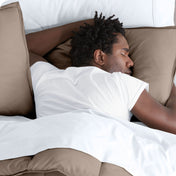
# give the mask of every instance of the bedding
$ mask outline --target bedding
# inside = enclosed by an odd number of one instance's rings
[[[83,152],[78,151],[73,149],[60,148],[56,148],[54,149],[50,149],[40,152],[33,157],[32,156],[22,157],[19,158],[0,161],[0,175],[3,176],[7,175],[38,176],[65,176],[69,175],[74,176],[110,176],[108,175],[115,176],[132,176],[126,170],[118,166],[108,163],[101,163],[100,161],[93,157]]]
[[[133,76],[144,81],[149,83],[149,91],[152,96],[159,102],[164,105],[167,101],[168,97],[169,97],[173,82],[173,78],[175,73],[176,67],[176,54],[175,50],[176,42],[176,27],[166,27],[164,28],[136,28],[126,30],[126,36],[129,44],[130,50],[130,56],[134,62],[134,69]]]
[[[119,119],[115,119],[93,111],[91,110],[76,111],[48,116],[26,122],[9,123],[4,121],[0,123],[1,130],[0,133],[1,136],[0,141],[0,160],[2,160],[24,156],[34,155],[44,150],[54,148],[70,148],[81,151],[90,155],[102,162],[111,163],[120,166],[124,168],[133,175],[138,176],[149,176],[154,175],[167,176],[174,176],[176,173],[176,155],[174,155],[176,148],[176,140],[175,135],[143,126]]]
[[[23,116],[6,116],[0,115],[0,122],[3,121],[8,121],[9,123],[12,122],[19,122],[17,121],[22,122],[29,121],[30,119]]]
[[[19,113],[13,113],[15,116],[0,116],[0,176],[15,175],[32,176],[111,176],[115,176],[146,175],[176,176],[175,161],[175,135],[160,131],[148,128],[144,124],[140,125],[133,123],[112,119],[108,116],[97,114],[93,111],[83,112],[71,112],[57,116],[47,116],[41,119],[31,120],[19,115]],[[147,7],[144,11],[140,8],[136,10],[136,16],[130,15],[125,16],[126,20],[130,19],[131,22],[125,21],[126,27],[131,27],[143,25],[162,26],[173,24],[173,0],[169,1],[163,0],[158,1],[150,1],[148,6],[145,6],[145,1],[138,1],[143,8]],[[53,14],[45,13],[47,9],[55,8],[58,1],[52,4],[51,1],[27,0],[23,1],[19,0],[22,6],[26,33],[43,29],[56,25],[50,18]],[[0,18],[4,24],[13,25],[9,28],[3,29],[7,25],[1,25],[1,29],[6,32],[0,35],[11,41],[13,36],[22,39],[26,48],[22,23],[14,23],[13,19],[21,13],[18,4],[12,4],[0,9],[0,11],[5,12],[13,11],[13,15],[8,15],[11,19],[5,18]],[[24,74],[20,73],[25,77],[28,86],[24,87],[17,85],[14,82],[12,87],[16,88],[23,92],[24,91],[30,92],[31,97],[31,81],[29,76],[28,52],[17,60],[16,58],[21,51],[14,52],[12,57],[2,61],[8,65],[15,56],[15,61],[12,65],[17,68],[23,63],[27,64],[22,66]],[[73,16],[70,12],[72,19],[68,18],[69,21],[65,21],[67,16],[65,14],[65,19],[60,25],[82,18],[78,9],[78,16]],[[19,37],[16,33],[9,34],[5,30],[12,32],[20,24],[20,32]],[[20,96],[13,100],[13,96],[9,93],[9,101],[14,105],[17,100],[21,100]],[[12,50],[17,51],[16,47],[20,47],[18,43],[13,43]],[[7,52],[11,43],[9,41],[9,45],[2,45]],[[155,15],[151,18],[152,7]],[[22,105],[16,109],[23,111]],[[59,16],[51,18],[57,21]],[[158,12],[156,8],[159,4],[160,8]],[[8,108],[15,109],[9,104]],[[19,59],[21,58],[28,59],[26,61]],[[23,105],[30,102],[26,100]],[[137,15],[142,12],[143,16]],[[99,1],[94,1],[95,3],[97,5]],[[70,6],[63,6],[67,9]],[[33,107],[33,99],[30,98],[32,103]],[[34,11],[36,6],[38,11]],[[0,13],[1,17],[5,13]],[[168,13],[162,13],[168,10]],[[24,49],[22,53],[27,52]],[[53,9],[50,13],[55,12]],[[87,15],[84,19],[89,18]],[[73,138],[71,141],[68,137]],[[64,130],[68,130],[66,134]],[[61,140],[57,140],[59,136]],[[115,144],[116,148],[111,144]],[[114,154],[118,154],[116,158]],[[45,17],[48,20],[44,21]],[[29,109],[32,107],[29,104]],[[89,137],[91,142],[88,142]],[[103,4],[100,8],[104,7]],[[135,16],[141,17],[141,19]],[[43,10],[38,9],[43,8]],[[59,146],[62,148],[57,148]]]
[[[42,0],[18,0],[21,6],[23,14],[24,20],[25,29],[26,33],[34,32],[45,29],[50,27],[59,26],[73,22],[88,19],[93,18],[95,11],[102,12],[107,16],[114,14],[119,17],[120,21],[123,21],[124,27],[128,28],[131,27],[151,26],[155,27],[168,26],[174,26],[174,14],[175,0],[132,0],[134,1],[128,0],[111,0],[110,4],[108,0],[103,0],[103,2],[98,0],[73,0],[75,1],[70,0],[64,1],[66,0],[52,0],[52,4],[50,0],[40,1]],[[17,0],[7,0],[4,4],[16,1]]]
[[[23,23],[21,10],[18,4],[16,2],[15,4],[11,4],[4,6],[0,8],[0,24],[1,28],[0,33],[0,63],[0,115],[25,115],[29,114],[32,110],[34,105],[33,101],[32,88],[30,73],[28,51],[26,43]]]

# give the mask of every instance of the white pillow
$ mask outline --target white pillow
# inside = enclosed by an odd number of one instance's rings
[[[95,11],[103,12],[103,15],[108,16],[114,14],[119,18],[121,22],[123,22],[125,28],[133,27],[150,26],[155,27],[170,26],[174,26],[174,20],[175,0],[18,0],[20,3],[22,9],[24,21],[25,29],[26,33],[34,32],[48,28],[62,25],[76,21],[88,19],[94,17]],[[5,4],[12,2],[17,1],[17,0],[6,0]]]

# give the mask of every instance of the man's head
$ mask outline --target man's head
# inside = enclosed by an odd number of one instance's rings
[[[129,47],[126,39],[125,38],[125,32],[122,26],[118,19],[113,19],[114,15],[106,19],[101,13],[98,18],[97,11],[94,18],[94,25],[85,24],[85,26],[81,26],[79,31],[75,33],[75,34],[72,40],[72,48],[70,52],[73,66],[96,66],[102,69],[111,73],[120,71],[124,73],[131,74],[130,68],[134,65],[132,61],[128,56],[129,52]]]

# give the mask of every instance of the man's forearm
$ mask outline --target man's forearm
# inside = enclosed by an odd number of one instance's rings
[[[68,24],[62,26],[49,29],[33,33],[29,34],[26,35],[26,38],[29,51],[30,51],[37,54],[41,56],[43,56],[58,45],[58,44],[63,42],[69,38],[73,35],[73,31],[77,31],[81,25],[85,24],[83,23],[93,24],[93,19],[89,19],[91,20],[86,20]]]
[[[46,62],[48,61],[43,58],[43,57],[31,52],[30,50],[29,54],[29,58],[30,64],[31,67],[35,62],[39,61],[43,61]]]

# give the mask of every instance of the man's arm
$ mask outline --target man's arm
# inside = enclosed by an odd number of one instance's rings
[[[69,38],[73,36],[73,31],[77,31],[80,27],[80,26],[84,24],[84,23],[93,24],[93,19],[89,19],[91,20],[85,20],[72,23],[68,24],[58,27],[52,28],[45,30],[33,33],[27,34],[26,37],[28,47],[29,51],[36,54],[40,56],[44,56],[46,54],[58,45],[58,44],[63,42]]]
[[[40,56],[30,51],[29,52],[29,56],[30,66],[32,66],[35,62],[42,61],[47,62],[47,60]]]
[[[176,134],[176,88],[174,84],[169,98],[167,104],[167,106],[164,106],[160,104],[152,98],[146,90],[144,90],[137,101],[135,105],[132,109],[132,112],[137,118],[148,126],[152,128],[158,129],[172,133]]]

